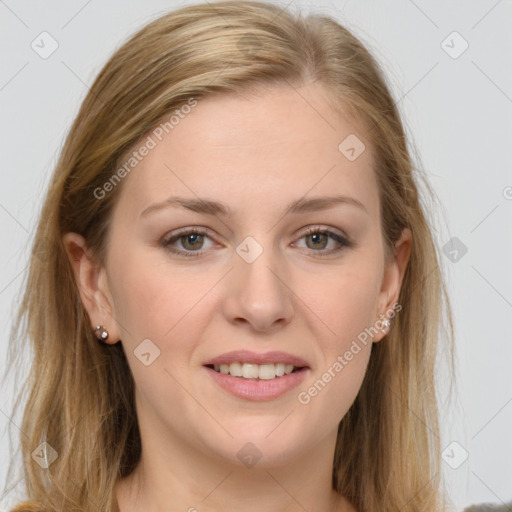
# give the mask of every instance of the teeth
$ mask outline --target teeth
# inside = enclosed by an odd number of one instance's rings
[[[241,377],[243,374],[243,368],[241,364],[239,363],[233,363],[230,365],[225,365],[228,367],[228,371],[232,376]]]
[[[276,374],[275,369],[275,365],[273,364],[265,364],[259,366],[259,373],[258,375],[259,379],[265,380],[269,380],[275,378]]]
[[[214,370],[223,374],[229,374],[236,377],[242,377],[248,379],[253,379],[270,380],[293,372],[294,366],[290,364],[278,363],[264,364],[260,365],[256,364],[234,362],[236,363],[226,364],[214,365]]]
[[[259,370],[258,365],[254,364],[251,364],[245,363],[243,364],[242,365],[242,376],[245,378],[253,378],[255,379],[259,377]],[[229,369],[231,369],[231,365],[230,364]]]

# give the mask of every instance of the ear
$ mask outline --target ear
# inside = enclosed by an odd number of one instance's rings
[[[399,239],[395,242],[392,256],[389,262],[387,262],[385,269],[379,299],[378,308],[379,316],[377,320],[389,319],[389,311],[393,309],[393,305],[397,303],[406,269],[409,261],[412,245],[412,234],[409,228],[404,228]],[[374,342],[379,342],[389,332],[388,330],[380,331],[373,339]]]
[[[63,237],[63,242],[71,264],[82,302],[87,311],[92,324],[91,331],[97,325],[102,325],[108,331],[109,335],[105,343],[115,344],[120,338],[115,317],[114,303],[109,289],[106,271],[97,264],[83,237],[76,233],[66,233]]]

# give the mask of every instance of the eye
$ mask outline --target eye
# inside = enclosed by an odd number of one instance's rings
[[[347,247],[353,247],[354,244],[345,237],[328,229],[322,229],[318,227],[311,227],[301,236],[300,240],[306,239],[306,246],[314,251],[313,252],[319,253],[318,256],[322,256],[336,253]],[[329,242],[329,239],[334,240],[335,246],[329,250],[325,250]],[[309,244],[308,241],[312,241]]]
[[[209,239],[208,233],[205,230],[193,228],[195,229],[187,229],[167,237],[162,241],[162,245],[170,251],[177,254],[187,256],[196,256],[206,252],[202,249],[205,237]],[[174,249],[170,247],[178,242],[182,245],[183,249]]]

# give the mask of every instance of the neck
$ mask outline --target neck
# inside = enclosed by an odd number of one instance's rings
[[[309,452],[303,452],[298,456],[281,464],[274,463],[261,466],[257,463],[249,467],[220,458],[215,454],[209,454],[174,437],[167,432],[166,436],[144,435],[141,428],[143,443],[141,459],[133,472],[117,483],[116,494],[120,512],[134,512],[140,510],[151,512],[161,511],[214,512],[239,508],[247,512],[303,512],[308,509],[323,512],[355,512],[348,501],[332,489],[332,464],[336,432],[324,439]]]

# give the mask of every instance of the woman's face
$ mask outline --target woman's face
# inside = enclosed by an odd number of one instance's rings
[[[271,88],[258,97],[212,96],[201,100],[161,139],[150,133],[155,143],[121,182],[122,189],[111,220],[107,260],[98,282],[113,317],[90,305],[91,321],[107,326],[112,343],[121,339],[136,385],[137,414],[143,439],[162,450],[183,447],[240,464],[252,457],[261,466],[279,464],[313,448],[324,439],[334,439],[338,425],[356,397],[364,377],[372,345],[384,336],[379,322],[397,299],[408,251],[385,267],[377,183],[369,143],[361,128],[334,114],[318,85],[294,89],[288,86]],[[211,364],[237,363],[221,369],[259,379],[219,374]],[[281,376],[284,363],[305,369]],[[193,227],[202,234],[189,233]],[[321,233],[307,234],[310,228]]]

